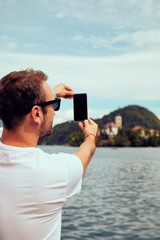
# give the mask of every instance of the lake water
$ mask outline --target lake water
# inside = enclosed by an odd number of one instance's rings
[[[83,180],[82,190],[79,196],[77,196],[69,200],[65,205],[63,209],[62,236],[62,240],[89,240],[93,239],[102,240],[115,240],[119,239],[128,240],[134,240],[147,239],[151,240],[160,239],[160,148],[119,148],[115,149],[107,148],[97,148],[96,152],[89,166],[88,166],[86,174]],[[41,147],[44,151],[51,152],[67,152],[74,153],[76,148],[56,146],[43,146]]]

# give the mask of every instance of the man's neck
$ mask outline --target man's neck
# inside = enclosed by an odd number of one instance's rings
[[[33,132],[26,130],[28,131],[24,131],[24,129],[8,130],[4,128],[3,131],[2,138],[1,136],[1,141],[3,144],[12,146],[25,148],[28,147],[36,147],[37,145],[38,140],[38,136]]]

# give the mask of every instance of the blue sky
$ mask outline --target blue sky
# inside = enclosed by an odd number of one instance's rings
[[[48,82],[52,87],[60,82],[64,82],[70,86],[77,92],[87,92],[88,96],[89,117],[98,118],[119,108],[132,104],[143,106],[154,112],[160,118],[160,52],[160,0],[112,0],[46,0],[6,0],[4,1],[0,0],[0,77],[14,70],[19,70],[29,68],[40,69],[46,73],[49,78]],[[55,123],[73,119],[72,100],[63,100],[61,111],[57,113]]]

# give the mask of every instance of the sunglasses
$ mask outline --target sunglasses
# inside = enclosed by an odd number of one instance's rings
[[[52,104],[53,106],[54,111],[58,111],[60,109],[60,105],[61,99],[57,98],[57,99],[49,101],[47,101],[36,105],[43,107],[47,106]]]

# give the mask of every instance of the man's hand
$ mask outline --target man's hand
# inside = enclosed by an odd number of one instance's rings
[[[68,86],[62,83],[59,84],[55,87],[53,89],[54,92],[58,98],[62,98],[62,97],[66,99],[70,99],[73,98],[74,93],[75,94],[73,90]]]
[[[86,120],[83,122],[79,122],[79,126],[82,130],[84,132],[85,136],[89,133],[93,133],[95,136],[97,134],[98,126],[93,120],[89,119],[87,120]]]

